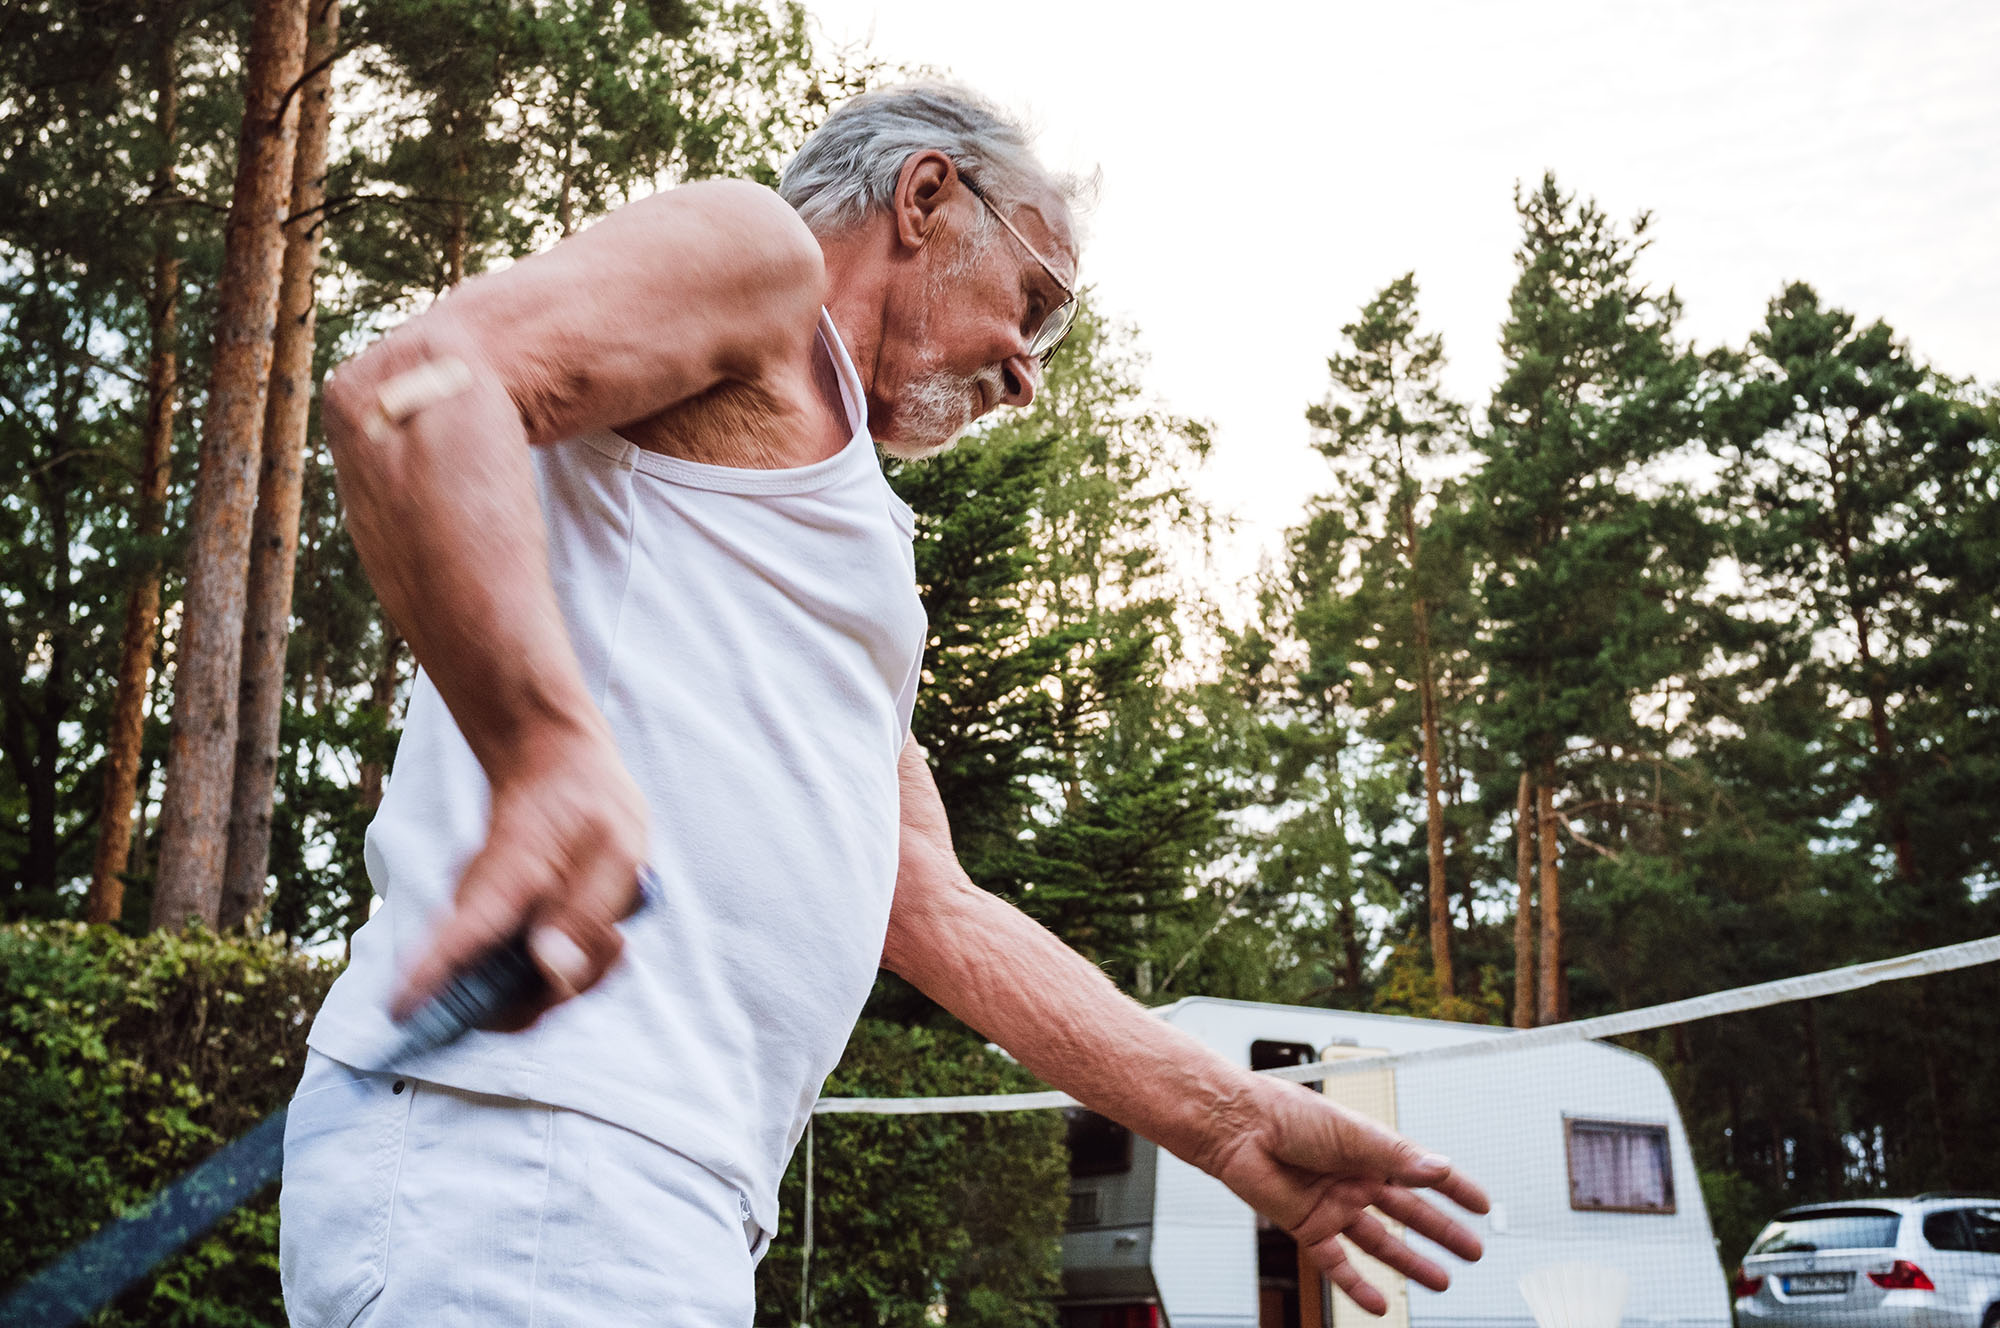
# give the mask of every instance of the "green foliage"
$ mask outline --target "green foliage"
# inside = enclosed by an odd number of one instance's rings
[[[1757,1188],[1733,1171],[1699,1169],[1698,1174],[1704,1203],[1719,1256],[1729,1270],[1747,1249],[1756,1234],[1776,1211]]]
[[[828,98],[821,82],[840,80],[814,63],[802,7],[787,0],[669,0],[647,5],[578,0],[526,7],[501,0],[371,0],[350,24],[362,74],[377,92],[375,108],[348,131],[349,151],[332,169],[329,208],[345,222],[332,233],[340,261],[359,279],[358,302],[369,309],[401,307],[415,294],[433,294],[504,256],[530,252],[620,203],[671,183],[726,173],[775,182],[777,161],[801,139]]]
[[[1189,490],[1189,475],[1207,451],[1206,428],[1151,407],[1140,390],[1132,330],[1107,324],[1087,306],[1031,408],[931,460],[894,469],[894,484],[918,514],[917,573],[933,632],[913,730],[929,751],[960,855],[974,880],[1019,904],[1078,948],[1142,990],[1167,957],[1160,940],[1190,913],[1200,872],[1224,836],[1215,763],[1192,690],[1168,676],[1185,643],[1184,619],[1194,602],[1162,551],[1177,544],[1198,550],[1213,520]]]
[[[1538,190],[1516,199],[1524,233],[1508,321],[1501,333],[1506,375],[1494,393],[1476,486],[1477,522],[1472,533],[1491,562],[1481,587],[1487,620],[1482,643],[1489,699],[1488,729],[1530,769],[1551,771],[1574,739],[1646,752],[1662,742],[1633,701],[1697,666],[1707,649],[1704,617],[1695,607],[1714,548],[1689,492],[1657,464],[1688,445],[1693,433],[1693,365],[1673,341],[1680,302],[1640,283],[1635,273],[1650,218],[1640,216],[1628,236],[1590,202],[1579,203],[1547,176]]]
[[[939,1321],[988,1328],[1047,1328],[1052,1325],[1068,1164],[1059,1112],[1004,1115],[820,1116],[813,1125],[813,1243],[809,1311],[800,1316],[806,1150],[798,1150],[782,1187],[782,1229],[758,1272],[759,1323],[879,1324],[887,1328],[927,1328]],[[1039,1087],[1033,1077],[963,1034],[901,1027],[870,1020],[859,1025],[825,1091],[830,1096],[920,1096],[1027,1091]]]
[[[69,907],[62,886],[88,867],[101,772],[96,764],[108,709],[127,585],[160,551],[133,532],[143,418],[150,260],[157,226],[178,228],[196,282],[211,265],[214,228],[197,209],[149,195],[163,146],[151,116],[150,66],[161,33],[178,32],[197,71],[218,57],[216,24],[161,11],[153,28],[117,21],[94,6],[51,0],[8,9],[0,25],[0,369],[0,756],[0,916],[58,916]],[[196,159],[216,146],[219,96],[190,94],[180,135]],[[183,319],[198,329],[203,309],[191,300]],[[186,189],[197,198],[206,181],[193,171]]]
[[[187,933],[134,939],[105,928],[47,922],[0,927],[0,1117],[8,1121],[6,1166],[0,1166],[0,1286],[34,1270],[284,1104],[303,1067],[306,1028],[334,975],[333,966],[301,956],[272,940]],[[245,1208],[94,1322],[104,1325],[282,1325],[276,1266],[275,1194]]]
[[[1251,625],[1229,638],[1223,687],[1256,721],[1230,751],[1260,805],[1235,893],[1203,919],[1201,958],[1176,979],[1176,989],[1482,1020],[1507,1012],[1513,978],[1514,794],[1523,767],[1556,788],[1566,973],[1575,1016],[1636,1007],[1987,934],[2000,927],[1994,824],[2000,507],[1992,394],[1931,372],[1885,328],[1824,307],[1809,286],[1788,286],[1745,347],[1696,355],[1676,341],[1677,299],[1639,279],[1648,219],[1623,228],[1547,180],[1520,195],[1519,275],[1501,339],[1506,363],[1470,458],[1426,460],[1457,427],[1431,376],[1442,348],[1417,332],[1414,281],[1393,281],[1343,329],[1330,398],[1309,415],[1333,482],[1294,532]],[[1844,1195],[1994,1184],[1997,1162],[1963,1111],[1993,1092],[1991,972],[1976,972],[1666,1031],[1637,1040],[1673,1080],[1731,1257],[1777,1206]],[[1455,951],[1477,980],[1444,1004],[1422,942],[1423,819],[1412,734],[1422,669],[1406,608],[1418,596],[1433,606]]]
[[[1716,406],[1716,447],[1730,462],[1725,493],[1733,508],[1730,545],[1770,623],[1756,676],[1805,689],[1826,724],[1814,737],[1829,814],[1862,797],[1870,809],[1864,823],[1850,827],[1914,892],[2000,866],[2000,821],[1974,792],[2000,773],[1990,744],[1996,709],[1988,682],[2000,660],[1993,485],[1995,436],[1989,416],[1912,356],[1880,321],[1862,328],[1850,313],[1824,307],[1811,287],[1796,283],[1772,301],[1734,392]]]

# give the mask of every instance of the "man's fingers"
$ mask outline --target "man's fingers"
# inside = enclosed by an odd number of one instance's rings
[[[533,891],[527,874],[538,865],[531,859],[524,861],[518,849],[501,842],[490,841],[467,867],[457,892],[452,912],[440,924],[428,949],[404,977],[390,1006],[394,1018],[405,1019],[457,974],[477,962],[481,956],[518,935]]]
[[[545,898],[528,927],[528,946],[549,987],[540,1009],[548,1008],[593,987],[610,969],[622,954],[623,938],[615,924],[635,909],[639,895],[635,865],[613,854],[598,852],[576,867],[576,876],[556,898]]]
[[[551,990],[558,998],[565,999],[578,993],[590,985],[595,967],[589,954],[559,926],[552,924],[541,924],[530,933],[528,944],[530,953],[536,962]]]
[[[529,931],[529,949],[550,989],[544,1009],[576,995],[597,984],[622,954],[623,937],[614,924],[603,918],[568,907],[546,910],[539,915]]]
[[[1483,1244],[1468,1227],[1452,1218],[1418,1194],[1398,1186],[1388,1186],[1376,1201],[1376,1207],[1386,1215],[1460,1258],[1470,1261],[1479,1259],[1483,1253]]]
[[[1454,1172],[1437,1181],[1428,1182],[1428,1188],[1445,1197],[1471,1213],[1484,1214],[1490,1210],[1490,1199],[1484,1189],[1468,1178]]]
[[[1453,1171],[1448,1159],[1438,1154],[1426,1152],[1411,1141],[1380,1127],[1375,1127],[1382,1150],[1383,1173],[1393,1182],[1410,1188],[1429,1188],[1451,1199],[1469,1211],[1482,1214],[1488,1211],[1490,1201],[1483,1189],[1475,1183]]]
[[[1400,1236],[1371,1214],[1364,1213],[1343,1233],[1353,1245],[1390,1268],[1434,1291],[1444,1291],[1450,1284],[1449,1274],[1442,1266],[1411,1248]]]
[[[1384,1295],[1362,1275],[1341,1245],[1338,1237],[1328,1236],[1322,1241],[1307,1248],[1307,1254],[1331,1282],[1365,1312],[1379,1317],[1387,1314],[1388,1304]]]

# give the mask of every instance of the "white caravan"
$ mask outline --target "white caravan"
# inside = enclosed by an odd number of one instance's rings
[[[1530,1271],[1568,1264],[1620,1269],[1629,1280],[1621,1323],[1627,1328],[1730,1328],[1728,1291],[1682,1124],[1662,1073],[1648,1058],[1609,1045],[1581,1043],[1348,1072],[1326,1082],[1329,1095],[1444,1154],[1490,1191],[1491,1215],[1470,1220],[1486,1246],[1483,1260],[1468,1266],[1446,1256],[1454,1285],[1436,1294],[1367,1259],[1362,1264],[1391,1300],[1387,1318],[1370,1317],[1301,1268],[1295,1242],[1262,1221],[1218,1182],[1100,1117],[1072,1110],[1070,1212],[1064,1243],[1063,1328],[1341,1328],[1368,1323],[1393,1328],[1535,1328],[1519,1280]],[[1508,1037],[1512,1031],[1470,1024],[1192,997],[1155,1012],[1229,1058],[1256,1069]]]

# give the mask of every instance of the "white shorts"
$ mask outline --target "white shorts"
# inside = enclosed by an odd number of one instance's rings
[[[312,1051],[288,1114],[281,1199],[280,1262],[285,1304],[293,1328],[603,1328],[612,1324],[670,1328],[748,1328],[754,1318],[753,1273],[768,1241],[748,1220],[744,1196],[715,1174],[649,1139],[580,1113],[459,1091],[392,1074],[363,1072]]]

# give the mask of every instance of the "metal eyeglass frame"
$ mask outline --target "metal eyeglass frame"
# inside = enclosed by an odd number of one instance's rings
[[[1030,339],[1029,350],[1046,369],[1072,329],[1079,311],[1080,303],[1075,290],[1057,274],[1053,267],[986,196],[982,189],[961,172],[959,178],[969,191],[1037,262],[1066,297],[1046,318]],[[1038,350],[1037,344],[1047,342]]]

